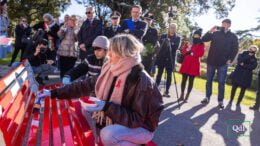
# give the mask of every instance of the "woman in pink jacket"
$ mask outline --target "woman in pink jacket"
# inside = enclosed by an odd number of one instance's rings
[[[182,54],[185,56],[182,64],[180,70],[180,72],[182,75],[181,91],[181,95],[179,101],[184,100],[184,102],[187,102],[188,99],[191,91],[193,87],[193,83],[195,76],[200,76],[200,57],[202,57],[204,53],[204,45],[201,39],[202,29],[199,29],[195,31],[193,35],[193,41],[192,46],[189,42],[185,42],[185,43],[182,49]],[[189,77],[189,83],[187,93],[185,97],[184,99],[184,93],[186,85],[187,80]]]

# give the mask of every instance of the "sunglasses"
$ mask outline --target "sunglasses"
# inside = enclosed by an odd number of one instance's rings
[[[94,52],[96,50],[100,50],[104,48],[97,47],[93,47]]]
[[[116,20],[120,17],[113,17],[110,19],[115,20]]]
[[[92,14],[92,12],[91,11],[87,11],[86,14]]]

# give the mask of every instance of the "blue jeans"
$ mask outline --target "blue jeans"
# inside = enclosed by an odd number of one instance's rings
[[[212,94],[212,84],[215,73],[216,69],[217,70],[218,82],[218,102],[223,102],[225,89],[225,85],[227,74],[228,65],[227,64],[220,66],[215,66],[207,65],[207,73],[206,90],[206,96],[209,100]]]
[[[102,129],[100,133],[101,140],[104,146],[136,146],[141,144],[145,144],[152,140],[153,136],[153,133],[143,128],[129,128],[121,125],[115,124],[113,125],[107,126]]]

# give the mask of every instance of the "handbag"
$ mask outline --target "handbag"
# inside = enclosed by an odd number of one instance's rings
[[[178,51],[177,54],[177,62],[181,64],[182,64],[185,57],[186,56],[182,54],[181,51]]]

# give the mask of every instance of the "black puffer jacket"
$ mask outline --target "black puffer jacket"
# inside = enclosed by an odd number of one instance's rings
[[[216,66],[220,66],[225,65],[228,60],[229,60],[233,61],[238,51],[238,39],[236,35],[230,31],[226,32],[226,33],[223,31],[216,31],[218,32],[210,33],[206,33],[202,38],[203,42],[206,42],[211,41],[211,43],[208,55],[207,62],[209,65]]]
[[[106,116],[110,117],[114,123],[126,126],[126,127],[133,128],[142,127],[150,131],[154,131],[158,125],[160,115],[163,109],[162,102],[162,97],[156,85],[152,79],[147,73],[143,71],[142,65],[138,65],[133,67],[131,72],[128,76],[126,82],[125,89],[124,87],[123,97],[121,105],[116,104],[111,102],[107,102],[106,108],[104,112]],[[66,86],[62,88],[56,89],[51,91],[51,97],[64,98],[69,98],[85,96],[90,94],[90,91],[94,90],[97,77],[92,77],[80,82],[76,82]]]
[[[248,51],[246,51],[241,54],[239,54],[238,59],[237,65],[234,72],[232,74],[232,83],[246,88],[250,87],[252,79],[253,70],[257,67],[257,60],[255,56],[250,56]],[[243,65],[240,64],[243,63]]]

